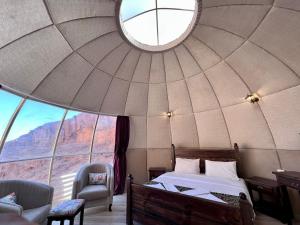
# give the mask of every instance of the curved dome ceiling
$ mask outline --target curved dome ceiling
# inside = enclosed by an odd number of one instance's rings
[[[274,122],[284,118],[276,110],[282,111],[292,106],[297,108],[287,113],[290,118],[295,118],[299,112],[300,82],[300,25],[300,1],[293,0],[203,0],[201,18],[190,36],[181,44],[175,48],[162,53],[143,52],[135,48],[122,39],[115,22],[115,1],[109,0],[37,0],[19,1],[3,0],[0,9],[0,82],[4,87],[35,98],[59,105],[82,110],[107,114],[123,114],[133,116],[159,117],[169,110],[179,117],[171,125],[173,129],[186,127],[192,135],[188,143],[178,134],[172,132],[172,138],[184,142],[188,146],[198,146],[198,138],[191,138],[197,129],[198,123],[215,123],[222,137],[220,141],[221,146],[228,146],[230,142],[227,133],[231,130],[231,140],[235,141],[235,136],[244,143],[252,136],[246,132],[243,138],[239,133],[239,129],[231,129],[235,124],[234,120],[238,117],[251,121],[249,130],[261,129],[261,142],[253,147],[263,149],[274,149],[274,135],[279,149],[299,148],[298,123],[289,121],[288,128],[281,128],[282,124]],[[255,91],[262,97],[262,103],[254,107],[245,102],[244,96]],[[281,132],[287,132],[291,135],[289,144],[280,138]],[[208,141],[205,133],[199,140]],[[159,147],[170,145],[161,143]],[[281,107],[274,103],[281,102]],[[179,115],[186,115],[184,120]],[[163,125],[156,123],[156,128]],[[270,136],[270,128],[274,130]]]

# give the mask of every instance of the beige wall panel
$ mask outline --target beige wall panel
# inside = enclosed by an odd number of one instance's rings
[[[148,149],[147,152],[147,166],[148,170],[150,167],[163,167],[169,169],[169,170],[172,169],[172,156],[171,149]]]
[[[189,77],[200,73],[201,71],[201,70],[197,63],[187,49],[187,48],[182,45],[179,45],[175,50],[175,52],[177,56],[181,67],[184,75],[185,77]]]
[[[275,6],[284,8],[296,10],[300,10],[300,1],[298,0],[275,0],[275,4],[274,4]]]
[[[195,116],[197,127],[199,139],[199,143],[201,148],[229,148],[231,147],[230,138],[228,135],[227,129],[226,128],[226,124],[223,116],[221,110],[215,110],[211,111],[204,112],[198,113],[196,113]]]
[[[93,67],[89,64],[80,56],[76,53],[74,53],[70,56],[51,72],[46,78],[39,86],[38,88],[33,94],[44,99],[58,103],[67,105],[71,104],[71,103],[77,92],[87,77],[90,73],[92,71]]]
[[[245,103],[224,108],[223,110],[231,138],[231,142],[239,144],[240,148],[248,148],[269,149],[273,149],[275,148],[273,140],[267,124],[259,107],[257,104],[252,104],[247,102]]]
[[[127,54],[124,60],[116,73],[116,77],[130,81],[131,80],[139,60],[140,55],[140,51],[134,50],[136,49],[131,48],[130,52]]]
[[[219,108],[219,105],[215,95],[207,79],[203,74],[200,74],[187,79],[187,84],[189,91],[194,112],[198,112],[210,110]]]
[[[115,75],[119,67],[122,63],[124,59],[130,50],[130,46],[126,43],[125,42],[115,49],[108,55],[104,58],[98,66],[98,68],[112,75]]]
[[[91,63],[94,65],[96,65],[108,54],[115,48],[123,42],[122,38],[120,36],[117,32],[113,32],[100,37],[96,39],[79,49],[78,52],[80,54]]]
[[[244,40],[240,37],[228,32],[222,30],[207,26],[201,25],[197,25],[193,33],[193,35],[199,39],[207,45],[216,52],[220,57],[224,58],[230,54],[242,44]]]
[[[96,69],[93,72],[90,76],[86,81],[83,86],[79,92],[72,105],[73,106],[79,108],[85,109],[91,111],[98,111],[107,91],[112,78],[111,76],[103,72]]]
[[[147,114],[148,104],[148,84],[132,82],[130,86],[128,95],[126,103],[125,112],[126,115],[145,115]]]
[[[161,83],[166,82],[166,78],[164,64],[164,59],[163,54],[159,53],[155,53],[157,54],[152,54],[151,68],[150,73],[150,78],[149,82],[152,83]]]
[[[198,133],[197,131],[195,119],[193,114],[189,114],[187,115],[176,115],[171,117],[171,125],[172,143],[177,147],[199,147]]]
[[[166,81],[168,82],[175,81],[183,79],[183,76],[181,68],[177,57],[174,51],[172,50],[169,51],[164,53],[164,61],[166,76]]]
[[[220,28],[238,35],[244,37],[248,37],[255,29],[267,13],[271,6],[267,5],[234,5],[230,6],[223,6],[203,9],[200,21],[201,24],[210,25],[215,27]]]
[[[285,149],[300,150],[300,106],[299,102],[300,96],[300,86],[286,90],[273,95],[265,96],[260,103],[263,111],[272,131],[276,144],[278,149]]]
[[[28,1],[20,1],[16,2],[11,0],[3,0],[1,2],[0,13],[1,17],[0,24],[1,29],[0,42],[0,48],[16,39],[21,37],[29,33],[49,25],[52,24],[42,0]]]
[[[247,5],[254,4],[270,4],[270,6],[273,2],[273,0],[203,0],[203,6],[204,8],[209,7],[219,6],[228,5],[232,5],[236,4],[239,5],[243,4]]]
[[[115,78],[112,81],[107,93],[105,97],[100,111],[103,113],[124,115],[125,107],[129,86],[129,82]]]
[[[167,116],[164,116],[160,117],[148,117],[147,122],[147,148],[169,148],[171,145],[171,139],[170,124],[170,120]]]
[[[276,56],[284,62],[293,69],[296,73],[300,74],[300,65],[299,61],[300,55],[300,44],[299,40],[300,32],[300,28],[299,24],[300,18],[300,13],[295,11],[283,9],[278,9],[274,8],[264,21],[257,31],[251,39],[253,41],[267,50]]]
[[[149,83],[150,68],[151,64],[151,54],[149,53],[142,53],[139,59],[139,61],[137,65],[136,69],[134,73],[133,78],[132,80],[136,82],[140,82]]]
[[[260,176],[263,177],[268,178],[275,179],[275,177],[272,173],[272,171],[274,171],[280,167],[279,164],[277,156],[275,150],[267,150],[251,149],[243,150],[245,149],[240,149],[241,157],[241,166],[244,177]]]
[[[168,113],[169,108],[168,101],[167,88],[166,84],[149,84],[148,104],[148,115],[150,116],[161,115],[165,115],[167,111]]]
[[[205,70],[212,66],[216,64],[221,60],[219,56],[209,48],[197,39],[191,36],[184,42],[187,47],[193,56],[197,61],[199,65],[200,65],[202,70]]]
[[[227,106],[239,103],[245,102],[245,96],[250,93],[247,87],[240,78],[226,63],[222,62],[207,71],[206,74],[211,83],[216,94],[220,102],[221,106]]]
[[[117,30],[116,25],[114,18],[109,18],[106,17],[102,18],[89,18],[71,21],[58,25],[59,29],[74,49],[76,49],[100,36],[101,36],[107,33]]]
[[[127,173],[132,175],[134,179],[133,182],[141,184],[145,183],[148,179],[147,164],[147,150],[145,149],[128,149],[126,154],[127,160]]]
[[[183,114],[192,112],[192,108],[190,99],[189,94],[185,80],[180,80],[182,81],[177,81],[170,83],[167,84],[168,95],[169,103],[169,110],[173,112],[175,114]]]
[[[147,142],[147,121],[146,117],[136,116],[131,116],[130,119],[130,133],[129,148],[146,148]]]
[[[67,0],[44,0],[47,4],[51,14],[55,22],[55,23],[59,23],[71,20],[82,18],[92,17],[107,16],[114,16],[115,9],[115,5],[114,1],[108,0],[94,1],[96,0],[75,0],[71,1]]]
[[[51,26],[31,34],[0,50],[0,66],[1,70],[0,75],[0,83],[1,83],[17,90],[29,93],[34,90],[34,89],[46,75],[66,57],[71,54],[72,50],[59,32],[55,27]]]
[[[300,147],[297,152],[295,149],[295,151],[283,150],[278,150],[279,155],[282,166],[283,169],[293,171],[300,171]]]
[[[300,79],[287,67],[284,64],[262,49],[249,42],[247,42],[244,46],[235,52],[227,61],[240,75],[249,86],[252,92],[255,92],[262,96],[294,86],[300,84]]]

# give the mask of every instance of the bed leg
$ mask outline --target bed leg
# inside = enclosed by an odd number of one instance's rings
[[[132,175],[130,173],[127,179],[127,202],[126,219],[126,223],[127,225],[131,225],[133,224],[132,217],[132,193],[131,186],[133,179]]]
[[[242,225],[254,225],[254,215],[252,206],[248,200],[247,199],[246,195],[244,193],[240,193],[240,202],[239,200],[240,208],[240,213],[241,217]]]

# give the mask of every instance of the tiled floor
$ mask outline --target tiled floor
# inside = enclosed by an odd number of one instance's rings
[[[114,202],[112,210],[112,212],[106,211],[102,208],[98,208],[88,209],[85,211],[84,224],[85,225],[125,225],[126,215],[126,195],[123,195],[119,196],[115,196],[114,198]],[[256,220],[256,225],[281,225],[283,224],[279,221],[259,213],[257,213]],[[78,217],[75,223],[75,224],[79,224]],[[298,223],[293,223],[293,225],[300,225],[299,221]],[[56,222],[55,225],[59,225],[59,222]],[[65,223],[65,225],[68,225],[68,223]]]

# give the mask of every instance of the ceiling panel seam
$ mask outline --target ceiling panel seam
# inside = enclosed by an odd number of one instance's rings
[[[203,7],[203,9],[218,8],[222,7],[237,6],[267,6],[272,4],[258,4],[260,3],[252,4],[245,4],[233,3],[231,4],[222,4],[214,6]]]
[[[230,145],[233,147],[231,139],[231,137],[228,127],[227,122],[225,118],[224,113],[219,100],[214,89],[205,72],[202,68],[198,61],[197,61],[192,53],[188,47],[183,43],[183,45],[187,50],[196,62],[203,72],[203,74],[208,83],[211,88],[212,91],[217,101],[219,106],[219,110],[220,110],[226,127],[227,133],[229,140]]]
[[[99,18],[110,18],[114,19],[116,17],[114,16],[90,16],[86,17],[82,17],[68,20],[61,22],[55,23],[56,25],[60,25],[73,22],[74,21],[84,20],[88,19]]]
[[[105,55],[96,65],[92,65],[93,68],[92,69],[83,82],[76,92],[70,104],[71,105],[73,105],[74,102],[81,90],[84,86],[87,81],[91,76],[97,68],[100,63],[109,55],[116,49],[124,43],[122,42],[113,48],[106,54]],[[80,55],[80,56],[88,62],[85,58]]]
[[[176,57],[176,59],[179,65],[183,78],[185,86],[187,90],[189,100],[191,109],[192,109],[192,113],[194,122],[196,129],[197,136],[198,140],[198,144],[199,148],[201,147],[200,142],[199,132],[195,116],[195,112],[193,106],[190,94],[190,90],[189,89],[186,81],[186,77],[182,68],[182,66],[178,57],[176,50],[173,50]],[[202,71],[201,67],[199,66],[200,71]],[[194,61],[194,58],[193,59]]]
[[[101,112],[102,106],[107,96],[111,86],[113,79],[119,79],[114,76],[118,73],[118,72],[125,59],[126,59],[128,55],[131,51],[133,49],[129,49],[118,66],[118,67],[114,75],[113,76],[113,77],[109,83],[108,87],[104,96],[101,103],[100,102],[99,110],[97,111]]]

